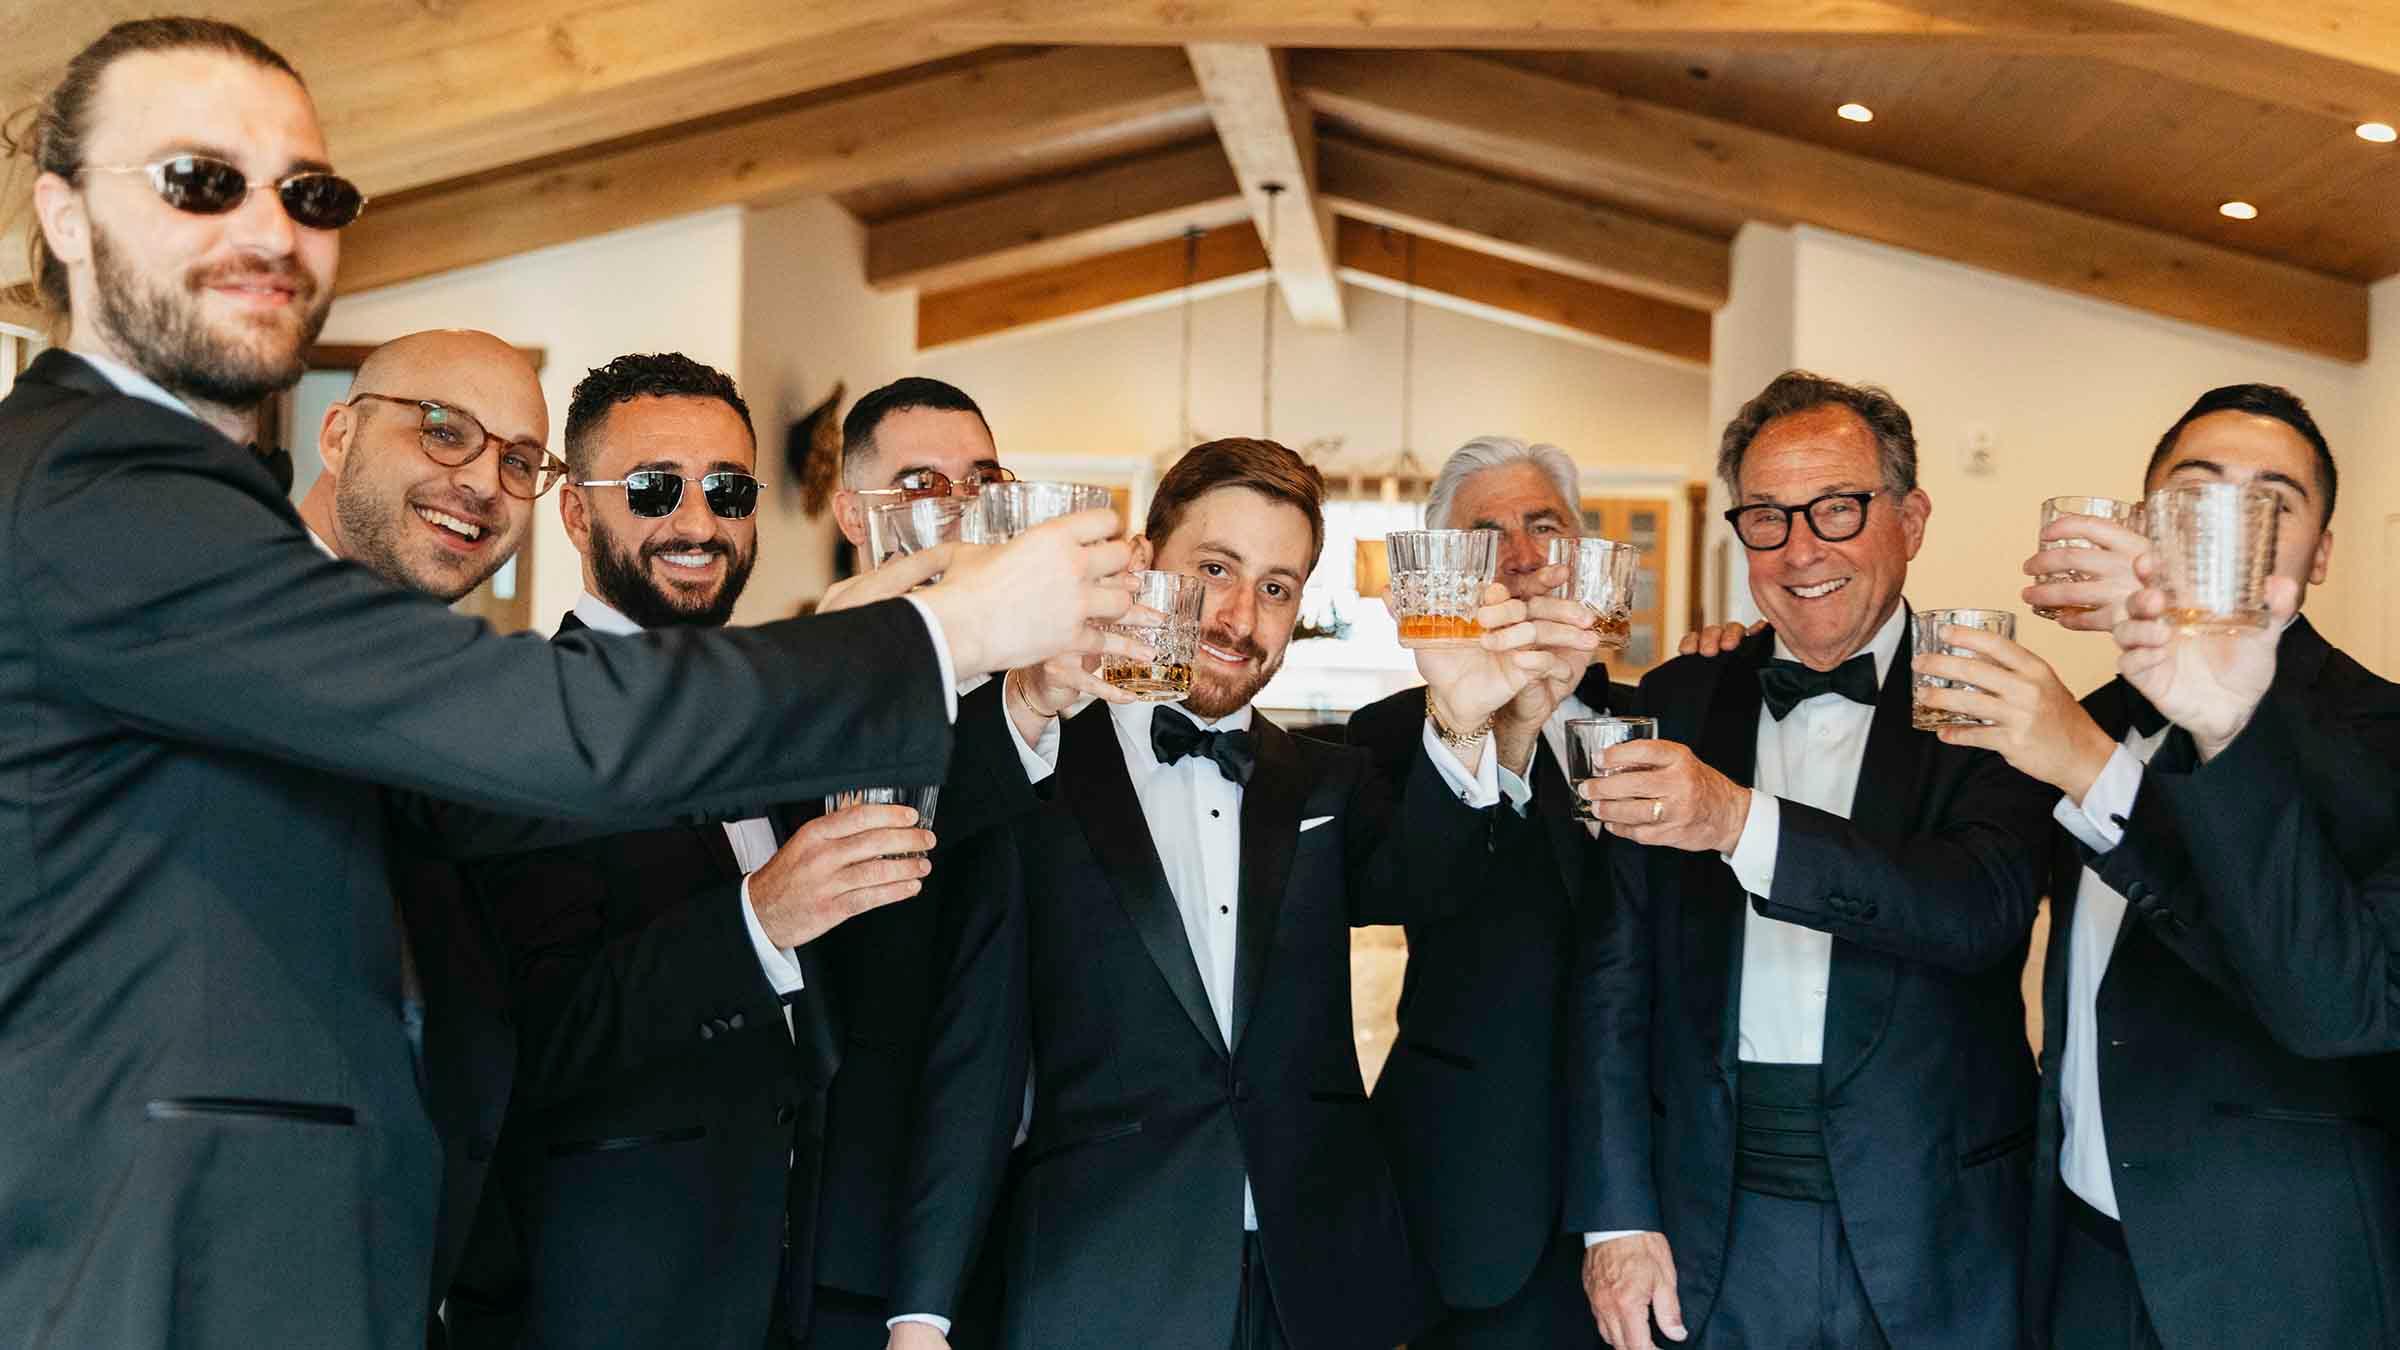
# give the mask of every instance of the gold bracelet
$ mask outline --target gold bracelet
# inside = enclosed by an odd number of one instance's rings
[[[1495,718],[1488,716],[1479,726],[1467,731],[1458,731],[1447,726],[1437,710],[1432,691],[1429,685],[1426,692],[1426,714],[1442,743],[1454,752],[1462,756],[1492,732]]]

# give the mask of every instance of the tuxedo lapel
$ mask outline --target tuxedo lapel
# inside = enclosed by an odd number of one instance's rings
[[[1585,850],[1599,846],[1574,812],[1573,786],[1551,752],[1546,736],[1537,736],[1530,771],[1532,781],[1534,814],[1539,817],[1557,864],[1564,894],[1571,905],[1580,900],[1584,875]]]
[[[1912,633],[1904,625],[1898,647],[1880,689],[1848,817],[1854,830],[1888,849],[1895,849],[1919,828],[1927,777],[1939,739],[1912,726]],[[1825,1020],[1821,1082],[1828,1093],[1858,1070],[1880,1036],[1891,1009],[1898,968],[1892,957],[1838,940],[1833,944]]]
[[[1690,962],[1686,974],[1686,1013],[1701,1044],[1709,1048],[1716,1063],[1732,1064],[1739,1010],[1738,977],[1749,898],[1724,861],[1711,852],[1677,853],[1687,902],[1680,904]],[[1735,783],[1754,784],[1759,720],[1763,710],[1757,674],[1773,650],[1774,635],[1767,631],[1745,641],[1723,663],[1692,746],[1699,758]]]
[[[1297,846],[1300,813],[1310,787],[1298,750],[1287,733],[1254,712],[1252,732],[1258,755],[1255,772],[1242,792],[1240,880],[1232,1043],[1238,1048],[1262,987]]]
[[[1147,951],[1197,1031],[1221,1056],[1228,1053],[1177,907],[1140,806],[1106,704],[1097,702],[1062,725],[1059,772],[1068,802]]]

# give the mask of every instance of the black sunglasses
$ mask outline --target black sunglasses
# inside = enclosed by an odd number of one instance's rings
[[[82,173],[143,174],[161,199],[177,210],[196,215],[221,215],[235,210],[259,187],[272,187],[287,215],[298,225],[317,230],[338,230],[356,221],[369,199],[350,181],[328,171],[302,171],[268,184],[252,185],[239,167],[205,155],[181,154],[145,164],[83,166]]]
[[[629,508],[635,516],[659,519],[678,510],[686,481],[698,481],[710,512],[723,519],[743,519],[755,512],[761,481],[751,474],[735,471],[714,471],[693,480],[665,470],[639,470],[617,480],[581,480],[577,487],[624,487]]]

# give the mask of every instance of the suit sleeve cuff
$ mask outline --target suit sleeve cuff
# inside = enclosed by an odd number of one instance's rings
[[[946,721],[956,723],[958,708],[958,682],[954,664],[943,628],[931,607],[915,596],[904,596],[905,600],[915,609],[925,623],[937,657],[940,683],[944,692]]]
[[[1588,1232],[1583,1235],[1583,1242],[1586,1249],[1599,1245],[1605,1242],[1641,1235],[1645,1230],[1614,1230],[1616,1231]]]
[[[1764,899],[1770,895],[1779,853],[1780,831],[1780,798],[1763,791],[1753,790],[1744,827],[1733,852],[1723,856],[1746,893]]]
[[[951,1333],[952,1325],[950,1319],[929,1314],[907,1314],[890,1318],[886,1324],[887,1330],[895,1329],[899,1325],[905,1323],[918,1323],[932,1326],[946,1338]]]
[[[1479,810],[1494,806],[1501,800],[1501,790],[1496,751],[1488,745],[1476,771],[1471,773],[1435,732],[1431,719],[1424,722],[1422,737],[1425,750],[1446,784],[1468,807]]]
[[[750,899],[749,877],[745,875],[739,887],[739,899],[745,926],[763,973],[778,996],[786,996],[804,989],[803,975],[795,956],[790,950],[777,947],[766,934]]]
[[[2123,744],[2113,750],[2111,757],[2079,805],[2071,798],[2063,796],[2054,808],[2054,819],[2085,847],[2095,854],[2107,853],[2123,842],[2124,823],[2131,815],[2142,784],[2143,766]]]

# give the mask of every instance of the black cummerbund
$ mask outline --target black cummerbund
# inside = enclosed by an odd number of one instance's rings
[[[1785,1198],[1830,1203],[1835,1197],[1826,1153],[1820,1066],[1812,1064],[1774,1064],[1741,1062],[1738,1069],[1737,1091],[1736,1184],[1742,1190]]]

